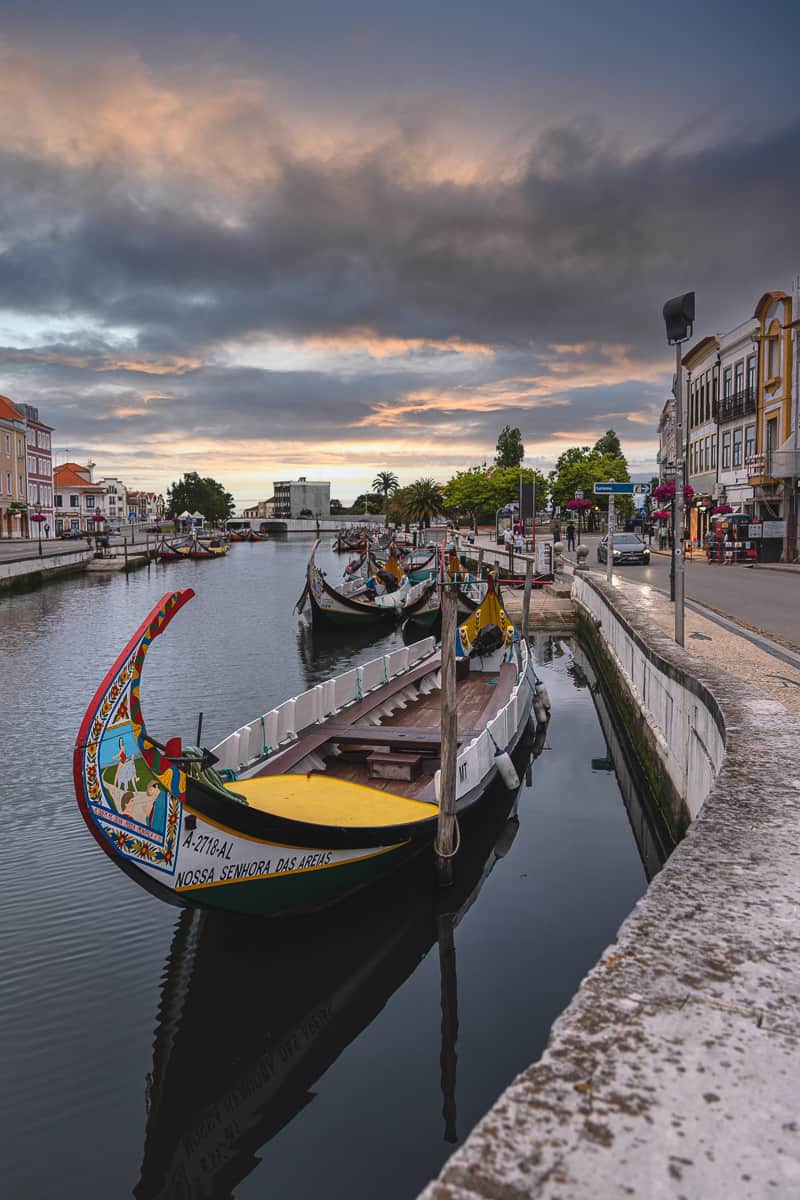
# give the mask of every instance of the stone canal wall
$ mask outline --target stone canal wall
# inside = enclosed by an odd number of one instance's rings
[[[582,628],[634,748],[653,774],[660,770],[673,812],[689,826],[685,836],[555,1024],[542,1058],[518,1076],[422,1195],[425,1200],[556,1198],[799,1195],[800,1191],[800,1128],[796,1119],[800,1053],[800,922],[800,723],[771,697],[679,648],[648,619],[646,611],[595,577],[578,576],[573,592]]]
[[[59,553],[0,561],[0,595],[5,591],[25,590],[38,587],[45,582],[84,569],[94,553],[91,549],[65,551]]]
[[[718,701],[703,681],[673,660],[674,642],[661,636],[670,654],[663,654],[650,626],[645,633],[630,620],[613,589],[610,593],[600,581],[579,572],[574,577],[572,590],[579,632],[593,652],[613,711],[623,727],[629,749],[635,755],[637,766],[676,841],[680,839],[691,820],[697,816],[722,765],[725,754],[725,723]]]

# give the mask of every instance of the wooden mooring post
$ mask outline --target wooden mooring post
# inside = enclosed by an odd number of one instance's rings
[[[477,553],[477,568],[476,573],[479,580],[483,578],[483,570],[484,554],[485,552],[483,547],[479,547]]]
[[[455,645],[457,624],[457,599],[455,590],[444,575],[442,580],[441,613],[441,754],[438,822],[435,848],[437,856],[437,876],[440,887],[452,884],[452,859],[457,851],[456,792],[457,722]]]
[[[124,568],[127,575],[128,569],[128,542],[127,537],[124,537]]]

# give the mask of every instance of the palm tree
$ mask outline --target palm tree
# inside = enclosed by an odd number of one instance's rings
[[[443,504],[442,491],[440,485],[430,478],[422,478],[417,480],[405,489],[405,508],[409,519],[417,521],[424,527],[430,527],[431,519],[443,511]]]
[[[386,524],[388,524],[388,503],[390,495],[398,490],[399,486],[399,482],[395,473],[391,471],[385,470],[377,473],[377,474],[371,485],[374,491],[383,495],[386,514]]]

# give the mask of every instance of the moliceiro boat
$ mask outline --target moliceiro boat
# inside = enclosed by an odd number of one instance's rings
[[[139,883],[167,899],[190,905],[275,915],[323,908],[378,880],[433,844],[436,831],[440,753],[440,655],[432,638],[395,650],[301,693],[233,732],[210,751],[181,746],[179,738],[160,743],[147,732],[140,701],[141,676],[149,647],[194,593],[186,589],[166,594],[129,641],[93,697],[80,728],[74,753],[74,781],[79,808],[99,845]],[[538,682],[526,643],[518,641],[491,583],[485,602],[459,630],[457,815],[475,807],[498,772],[508,784],[509,757],[527,727]]]

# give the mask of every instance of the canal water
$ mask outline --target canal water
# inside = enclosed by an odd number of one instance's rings
[[[155,565],[126,577],[89,575],[0,600],[0,741],[3,775],[0,1037],[0,1138],[4,1194],[17,1198],[68,1195],[115,1197],[414,1197],[515,1074],[542,1053],[550,1026],[648,884],[636,838],[642,819],[624,804],[581,660],[565,641],[539,636],[535,654],[554,706],[547,738],[516,798],[499,793],[490,814],[468,824],[452,890],[435,896],[427,860],[340,910],[300,921],[270,922],[174,909],[137,887],[96,847],[77,809],[71,782],[71,751],[86,703],[129,636],[164,592],[189,585],[197,592],[148,655],[142,701],[151,733],[194,741],[199,711],[206,745],[291,695],[401,642],[401,633],[317,638],[291,609],[302,588],[308,542],[234,545],[224,561]],[[338,579],[342,561],[326,550],[321,563]]]

